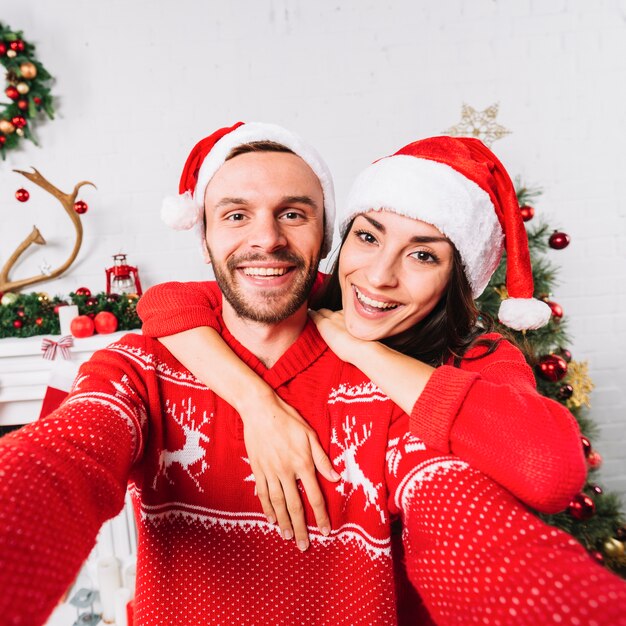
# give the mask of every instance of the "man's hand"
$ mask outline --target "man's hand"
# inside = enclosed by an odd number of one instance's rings
[[[244,439],[252,471],[255,477],[257,493],[266,516],[271,523],[278,522],[284,539],[295,538],[299,549],[304,551],[310,546],[303,505],[296,481],[300,480],[314,513],[316,522],[323,535],[329,535],[331,527],[323,496],[315,472],[316,468],[326,480],[335,482],[340,478],[323,449],[315,432],[294,409],[273,393],[262,401],[240,411],[244,426]]]

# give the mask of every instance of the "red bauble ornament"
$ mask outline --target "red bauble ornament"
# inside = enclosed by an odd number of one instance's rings
[[[574,391],[572,386],[568,384],[564,384],[566,385],[561,386],[557,394],[557,399],[565,401],[572,397]]]
[[[86,300],[85,304],[86,306],[91,308],[97,306],[98,302],[98,301],[96,298],[90,297]]]
[[[560,348],[556,353],[558,355],[562,357],[567,363],[571,362],[572,358],[572,353],[568,350],[564,348]]]
[[[2,134],[0,134],[0,146],[3,146],[5,144],[6,140],[6,136]]]
[[[94,323],[90,317],[85,315],[80,315],[73,319],[70,324],[70,330],[72,335],[77,338],[84,338],[93,335],[94,331]]]
[[[584,436],[581,436],[581,442],[584,454],[586,458],[591,454],[592,450],[592,446],[588,438]]]
[[[534,216],[535,212],[535,209],[531,206],[527,205],[523,205],[525,206],[520,207],[520,210],[521,216],[524,222],[530,221]]]
[[[97,333],[101,334],[105,334],[112,333],[116,331],[118,326],[118,321],[116,317],[112,312],[102,311],[96,315],[94,319],[95,329]]]
[[[596,469],[600,468],[603,462],[603,458],[599,453],[595,451],[591,451],[591,452],[587,457],[587,463],[590,469]]]
[[[41,326],[43,323],[43,318],[39,317],[35,319],[35,324],[39,326]]]
[[[32,98],[34,99],[33,100],[35,104],[35,105],[40,106],[42,102],[41,98],[37,96],[36,96]]]
[[[554,231],[554,233],[550,236],[549,241],[549,245],[554,249],[560,250],[568,246],[570,242],[570,238],[565,232]]]
[[[551,382],[556,382],[562,379],[567,374],[567,362],[562,357],[552,354],[541,357],[538,367],[540,375],[545,379]]]
[[[589,553],[592,558],[598,563],[602,565],[604,564],[604,556],[601,552],[596,550],[597,551],[590,551]]]
[[[25,316],[25,312],[23,308],[21,308],[17,310],[17,314],[19,318],[24,318]]]
[[[91,296],[91,292],[88,288],[84,287],[79,287],[75,292],[76,295],[89,297]]]
[[[119,301],[120,299],[120,295],[116,293],[111,293],[106,295],[106,301],[109,303],[114,303]]]
[[[7,50],[6,46],[4,42],[0,41],[0,56],[4,56],[5,55]]]
[[[28,191],[29,190],[23,189],[25,188],[20,188],[15,192],[15,196],[18,201],[21,202],[25,202],[29,200],[30,195]]]
[[[14,116],[11,121],[13,125],[17,128],[24,128],[27,124],[27,119],[22,116]]]
[[[22,328],[23,324],[22,320],[18,319],[17,319],[13,321],[13,327],[17,329],[18,329]]]
[[[619,527],[615,532],[615,536],[618,540],[622,541],[626,541],[626,527]]]
[[[27,100],[21,99],[19,101],[18,99],[17,105],[20,110],[25,111],[27,110],[29,105]]]
[[[589,496],[583,493],[579,493],[573,498],[568,507],[569,514],[575,519],[581,521],[589,520],[595,514],[595,504]]]
[[[597,495],[602,495],[603,493],[603,489],[598,485],[591,485],[591,490]]]
[[[56,304],[53,309],[54,314],[58,315],[59,311],[60,308],[68,305],[66,304],[68,303],[62,302],[57,304]]]
[[[6,88],[5,92],[6,96],[12,100],[16,100],[19,99],[20,95],[17,89],[13,86],[10,86]]]
[[[560,320],[563,316],[563,310],[561,306],[557,303],[553,301],[546,301],[546,303],[550,308],[552,313],[552,317],[556,320]]]
[[[81,200],[80,200],[74,203],[74,210],[79,214],[83,214],[87,212],[88,208],[88,207],[87,203]]]
[[[9,43],[9,47],[10,49],[15,51],[16,52],[23,52],[25,48],[25,45],[23,41],[18,39]]]

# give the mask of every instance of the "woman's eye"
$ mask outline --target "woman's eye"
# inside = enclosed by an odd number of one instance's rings
[[[417,260],[421,262],[428,263],[436,263],[438,260],[432,253],[424,251],[416,251],[410,255]]]
[[[354,234],[362,241],[371,244],[376,243],[376,238],[370,233],[366,231],[358,231]]]

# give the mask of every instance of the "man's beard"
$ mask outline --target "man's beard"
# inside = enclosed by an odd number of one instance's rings
[[[265,324],[273,324],[283,321],[295,313],[307,300],[317,275],[317,270],[320,258],[316,258],[312,264],[308,266],[300,256],[285,250],[268,255],[253,253],[229,258],[225,265],[217,264],[209,249],[209,253],[216,280],[224,296],[239,317],[248,320]],[[257,302],[253,303],[246,299],[246,292],[240,289],[235,278],[237,269],[242,263],[255,262],[272,262],[270,261],[285,262],[294,265],[290,271],[298,274],[295,282],[287,290],[269,289],[265,291],[261,288],[256,290]],[[264,302],[261,306],[258,301]]]

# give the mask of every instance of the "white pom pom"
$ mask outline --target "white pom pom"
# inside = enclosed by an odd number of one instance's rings
[[[502,301],[499,311],[498,316],[501,323],[515,330],[527,330],[536,329],[541,327],[548,323],[551,315],[551,309],[545,302],[532,298],[509,298]]]
[[[161,217],[165,224],[176,230],[189,230],[198,222],[201,216],[202,207],[195,203],[190,192],[188,191],[181,195],[164,198],[161,209]]]

